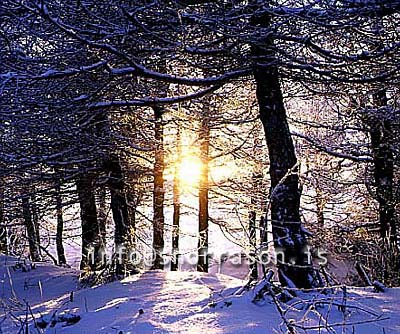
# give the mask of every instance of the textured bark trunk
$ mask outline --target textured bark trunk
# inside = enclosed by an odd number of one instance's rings
[[[312,276],[313,270],[309,258],[306,236],[302,227],[299,210],[301,196],[297,171],[297,161],[292,138],[290,133],[279,80],[279,74],[274,55],[274,47],[273,42],[268,36],[252,44],[252,54],[254,58],[254,76],[256,83],[256,93],[259,106],[260,118],[263,125],[269,154],[271,186],[271,213],[272,227],[275,249],[280,250],[283,255],[278,261],[279,279],[284,286],[293,284],[299,288],[310,288],[313,284]],[[255,26],[268,28],[270,23],[269,17],[265,15],[259,16],[254,15],[252,22]]]
[[[3,197],[4,199],[4,189],[0,184],[0,253],[2,253],[7,255],[8,253],[8,244],[7,229],[5,226],[4,202]]]
[[[199,136],[200,148],[200,155],[202,164],[202,168],[199,185],[199,230],[198,253],[198,259],[197,270],[203,272],[208,272],[209,263],[208,252],[208,236],[209,214],[208,210],[209,190],[209,157],[210,135],[209,118],[208,120],[209,110],[209,106],[206,101],[204,104],[204,109]]]
[[[258,279],[258,264],[255,260],[256,255],[257,251],[257,245],[256,212],[255,210],[259,207],[263,207],[263,200],[260,201],[258,197],[260,193],[262,183],[263,175],[259,166],[253,170],[251,185],[252,185],[251,194],[251,209],[249,215],[249,233],[250,253],[252,261],[250,264],[250,279]],[[257,150],[253,149],[254,156],[257,156]],[[255,141],[253,144],[255,148],[259,144]],[[262,237],[260,242],[263,242]]]
[[[80,206],[80,212],[82,231],[82,257],[80,267],[83,271],[88,269],[94,271],[100,264],[101,258],[101,254],[99,254],[100,246],[99,226],[98,225],[96,204],[92,177],[88,173],[80,176],[76,183]]]
[[[326,203],[325,199],[323,197],[323,192],[319,185],[317,184],[316,189],[315,187],[316,193],[316,209],[317,223],[319,228],[324,228],[325,220],[324,215],[324,211]]]
[[[395,204],[393,200],[394,168],[394,152],[393,145],[397,142],[393,130],[393,125],[392,112],[388,109],[388,100],[386,88],[381,87],[373,96],[374,106],[383,109],[383,116],[378,113],[374,113],[375,117],[370,118],[370,129],[371,145],[373,154],[374,170],[374,176],[376,188],[376,194],[379,205],[379,212],[380,232],[382,240],[389,241],[391,247],[398,248],[397,241],[397,233]],[[384,47],[381,38],[385,31],[385,27],[381,18],[375,22],[374,30],[377,38],[376,48],[381,51]]]
[[[135,242],[135,226],[132,226],[129,214],[127,198],[125,190],[125,186],[123,173],[119,159],[116,155],[111,155],[109,160],[106,163],[106,167],[109,173],[108,183],[111,197],[111,207],[115,228],[115,243],[117,258],[115,271],[117,275],[125,276],[134,272],[135,268],[133,264],[130,260],[134,250]]]
[[[289,285],[291,280],[298,288],[311,288],[311,278],[312,270],[311,263],[308,263],[307,240],[302,228],[299,210],[301,194],[299,188],[297,170],[297,161],[291,136],[289,130],[282,95],[280,89],[277,69],[273,67],[256,66],[254,71],[257,87],[257,95],[260,111],[260,116],[264,129],[269,153],[271,185],[271,211],[272,229],[275,248],[281,250],[285,256],[278,264],[281,284]]]
[[[135,197],[135,189],[134,185],[129,184],[129,189],[125,189],[125,192],[127,201],[128,213],[129,223],[131,234],[130,232],[131,238],[131,243],[132,245],[136,245],[136,211],[138,203],[136,198]]]
[[[255,211],[251,211],[249,215],[249,230],[250,252],[250,278],[253,279],[258,279],[258,265],[255,259],[257,245],[256,230],[256,213]]]
[[[374,173],[374,178],[376,189],[376,195],[379,206],[379,213],[380,233],[382,240],[387,240],[395,246],[397,239],[395,209],[393,199],[394,163],[393,145],[395,141],[390,115],[383,115],[383,117],[378,116],[369,117],[368,122],[370,131],[371,147],[373,155]],[[382,90],[374,95],[374,102],[377,107],[385,108],[387,104],[386,90]]]
[[[22,199],[22,204],[23,216],[27,232],[28,242],[29,246],[29,250],[32,261],[40,261],[40,257],[39,246],[37,238],[37,234],[36,227],[33,220],[30,199],[25,195]]]
[[[176,139],[177,149],[175,163],[174,179],[173,190],[173,206],[174,210],[173,213],[173,224],[172,247],[172,254],[171,271],[175,271],[178,270],[179,260],[179,241],[180,219],[180,190],[179,169],[181,161],[181,143],[180,130],[178,126],[177,131],[177,135]]]
[[[107,214],[107,210],[106,195],[107,195],[105,186],[98,189],[98,219],[100,238],[101,247],[105,252],[106,244],[106,236]]]
[[[39,217],[38,207],[34,201],[31,201],[30,203],[30,207],[31,211],[32,219],[34,227],[36,243],[38,246],[39,257],[41,258],[42,254],[41,253],[40,243],[41,244],[40,236]]]
[[[61,184],[60,180],[57,180],[56,185],[55,193],[56,199],[56,210],[57,220],[56,243],[56,248],[58,260],[58,265],[63,265],[67,263],[64,249],[63,244],[63,233],[64,225],[63,214],[63,210],[61,190]]]
[[[162,115],[163,111],[161,107],[154,107],[155,125],[155,141],[156,145],[154,166],[153,173],[154,182],[153,199],[153,249],[155,253],[155,259],[152,268],[155,269],[163,269],[164,265],[162,255],[164,248],[164,180],[163,175],[165,167],[164,162],[163,123]]]

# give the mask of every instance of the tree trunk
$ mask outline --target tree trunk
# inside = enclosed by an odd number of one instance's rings
[[[397,142],[393,130],[393,112],[388,107],[388,100],[386,88],[379,87],[378,91],[373,95],[373,99],[375,107],[380,109],[381,112],[374,112],[370,120],[370,129],[371,145],[373,154],[374,170],[374,175],[376,190],[376,195],[379,205],[379,211],[380,233],[382,240],[387,240],[392,248],[397,250],[397,233],[395,207],[393,195],[394,173],[394,158],[393,145]],[[381,51],[384,47],[381,41],[382,35],[385,31],[384,25],[381,18],[375,22],[374,30],[377,38],[376,48]]]
[[[136,198],[135,197],[135,185],[133,184],[129,184],[129,188],[125,190],[126,197],[127,201],[128,212],[129,224],[131,232],[130,234],[131,236],[131,241],[132,245],[136,245],[136,211],[138,203]]]
[[[36,243],[38,245],[42,244],[41,243],[40,236],[39,219],[39,215],[38,208],[34,200],[30,202],[30,207],[31,211],[32,219],[34,227]],[[41,249],[39,245],[38,248],[39,256],[41,259]]]
[[[4,189],[0,184],[0,253],[7,255],[8,253],[8,246],[7,229],[5,225],[4,200]]]
[[[393,132],[391,116],[385,108],[387,105],[386,91],[383,89],[376,93],[374,97],[374,103],[377,108],[382,108],[383,113],[374,113],[368,117],[368,123],[370,131],[371,147],[373,155],[374,173],[374,178],[376,189],[376,197],[379,204],[380,235],[383,240],[388,240],[392,245],[396,245],[397,237],[395,211],[393,200],[394,161],[394,155],[392,146],[395,141]]]
[[[111,207],[115,228],[115,245],[117,258],[115,271],[117,275],[125,276],[134,272],[135,268],[130,261],[131,257],[133,254],[135,243],[135,226],[131,226],[131,221],[129,217],[128,205],[126,193],[123,173],[119,159],[116,155],[111,155],[109,160],[106,163],[106,167],[109,173],[108,185],[110,190],[111,200]]]
[[[301,222],[299,210],[301,193],[299,187],[297,161],[293,143],[289,128],[279,80],[279,74],[273,49],[273,41],[268,37],[263,38],[252,45],[252,54],[254,58],[254,76],[256,83],[256,94],[259,106],[260,118],[263,125],[269,154],[271,186],[271,205],[270,203],[273,236],[275,249],[284,255],[278,259],[278,269],[280,282],[285,286],[293,284],[299,288],[309,288],[313,286],[312,278],[313,270],[310,262],[306,237]],[[267,28],[270,21],[267,15],[258,16],[254,15],[252,23],[257,26]]]
[[[106,195],[107,195],[105,187],[100,187],[98,190],[98,218],[100,237],[101,248],[105,251],[106,247],[106,236],[107,216],[107,209],[108,211],[106,200]]]
[[[251,202],[251,209],[249,215],[249,232],[250,254],[250,260],[251,258],[250,267],[250,278],[254,279],[258,279],[258,263],[254,260],[256,259],[257,245],[256,220],[256,211],[257,207],[262,206],[262,199],[260,204],[258,197],[260,192],[263,176],[261,170],[257,167],[253,172],[252,176]],[[257,152],[252,152],[255,154]],[[256,143],[253,144],[256,146]]]
[[[23,216],[27,232],[28,242],[29,246],[29,250],[32,261],[40,261],[40,257],[39,246],[37,238],[37,234],[36,227],[34,223],[32,215],[31,204],[28,196],[24,196],[22,199],[22,204]]]
[[[88,173],[80,176],[76,183],[80,206],[80,211],[82,231],[82,257],[80,266],[81,270],[89,270],[93,271],[96,270],[100,263],[101,258],[101,254],[99,254],[100,246],[100,239],[95,197],[93,183],[93,178]]]
[[[256,235],[256,212],[254,211],[250,211],[249,218],[249,230],[250,252],[250,278],[253,279],[258,279],[258,264],[256,260],[255,261],[256,251],[257,240]]]
[[[172,253],[171,271],[175,271],[178,270],[179,260],[179,241],[180,219],[180,190],[179,173],[179,169],[181,161],[181,145],[180,130],[178,125],[177,131],[177,135],[176,140],[177,150],[176,154],[174,175],[173,186],[173,209],[174,207],[173,216]]]
[[[153,175],[154,180],[153,201],[153,250],[155,253],[155,260],[152,267],[154,269],[163,269],[164,265],[162,255],[164,248],[164,180],[163,175],[165,167],[164,162],[163,123],[162,116],[163,110],[159,107],[154,107],[155,125],[155,142],[156,146],[155,153],[155,157]]]
[[[324,209],[325,211],[326,201],[323,197],[323,192],[319,185],[317,180],[317,184],[315,188],[316,194],[316,212],[318,228],[323,229],[325,224]]]
[[[63,232],[64,226],[63,213],[63,209],[61,191],[61,181],[57,179],[56,184],[55,194],[56,198],[56,210],[57,220],[56,243],[56,248],[58,260],[58,265],[63,265],[67,263],[65,255],[65,253],[63,245]]]
[[[203,272],[208,272],[209,263],[208,252],[208,234],[209,216],[208,207],[209,185],[209,151],[210,131],[208,115],[209,117],[209,106],[206,101],[204,105],[205,111],[203,114],[199,136],[200,148],[200,155],[202,164],[202,168],[199,185],[199,230],[198,253],[198,259],[197,270]]]

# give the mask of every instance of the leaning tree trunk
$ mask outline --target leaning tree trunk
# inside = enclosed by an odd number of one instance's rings
[[[39,246],[38,242],[37,237],[38,232],[36,230],[37,226],[34,223],[32,215],[32,210],[30,201],[28,196],[22,196],[22,205],[23,217],[27,233],[28,242],[29,246],[29,250],[32,261],[40,261],[40,257]]]
[[[209,216],[208,208],[209,198],[209,157],[210,135],[208,102],[205,102],[204,107],[205,111],[203,114],[199,136],[200,148],[200,154],[202,165],[199,186],[199,230],[198,253],[198,257],[197,270],[203,272],[208,272],[209,263],[208,250],[208,238]]]
[[[180,129],[178,125],[177,130],[176,142],[177,148],[175,163],[174,177],[173,184],[173,220],[172,243],[172,254],[171,271],[175,271],[178,270],[179,260],[179,241],[180,219],[180,190],[179,169],[181,161],[181,144]]]
[[[164,248],[164,180],[163,176],[165,167],[164,158],[163,128],[163,121],[162,116],[163,110],[159,107],[154,107],[155,125],[155,143],[156,147],[155,152],[155,157],[153,173],[154,182],[153,197],[153,250],[155,253],[155,259],[152,268],[155,269],[163,269],[164,265],[162,255]]]
[[[5,201],[4,203],[5,195],[5,183],[3,178],[1,176],[0,181],[0,253],[6,254],[7,256],[8,252],[8,239],[7,235],[8,233],[7,228],[5,222],[5,214],[4,207]],[[0,171],[5,170],[5,165],[1,160],[0,163]],[[0,137],[0,146],[4,145],[3,144],[3,133]]]
[[[64,227],[63,210],[61,190],[61,181],[57,179],[56,184],[55,194],[56,198],[56,212],[57,218],[56,241],[56,248],[58,260],[58,265],[63,265],[67,263],[64,249],[63,244],[63,231]]]
[[[92,175],[84,174],[77,179],[76,184],[80,206],[80,211],[82,231],[82,257],[80,266],[81,270],[89,270],[93,271],[97,269],[100,264],[101,256],[99,252],[100,248],[100,239],[95,197]]]
[[[132,222],[129,216],[128,204],[123,173],[121,165],[118,156],[112,154],[106,163],[106,167],[109,176],[108,181],[108,185],[110,190],[111,200],[111,208],[113,216],[115,231],[116,264],[115,271],[116,275],[125,276],[134,272],[135,268],[131,261],[135,245],[135,226],[130,225]]]
[[[302,227],[299,210],[301,193],[299,187],[297,161],[294,146],[289,128],[279,80],[279,74],[273,49],[273,41],[268,37],[263,37],[252,45],[252,54],[254,58],[254,76],[256,83],[256,94],[259,106],[260,118],[264,129],[269,155],[270,165],[271,193],[270,204],[272,228],[275,250],[283,254],[278,259],[278,269],[280,282],[285,286],[293,284],[299,288],[308,288],[313,286],[312,277],[313,270],[309,258],[308,247],[305,233]],[[252,23],[259,27],[268,28],[270,18],[266,15],[258,16],[254,15]]]
[[[5,221],[4,216],[5,218],[4,209],[4,189],[0,183],[0,253],[6,254],[7,256],[8,252],[8,246],[7,229],[5,225]]]

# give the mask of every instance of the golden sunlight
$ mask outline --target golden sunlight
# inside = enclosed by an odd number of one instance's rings
[[[202,163],[199,157],[190,155],[183,157],[179,167],[178,173],[180,182],[182,186],[187,186],[194,187],[198,186],[201,177],[202,167]]]

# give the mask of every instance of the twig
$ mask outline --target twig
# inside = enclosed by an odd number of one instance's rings
[[[85,295],[84,300],[85,312],[88,313],[89,312],[88,309],[87,299]]]

